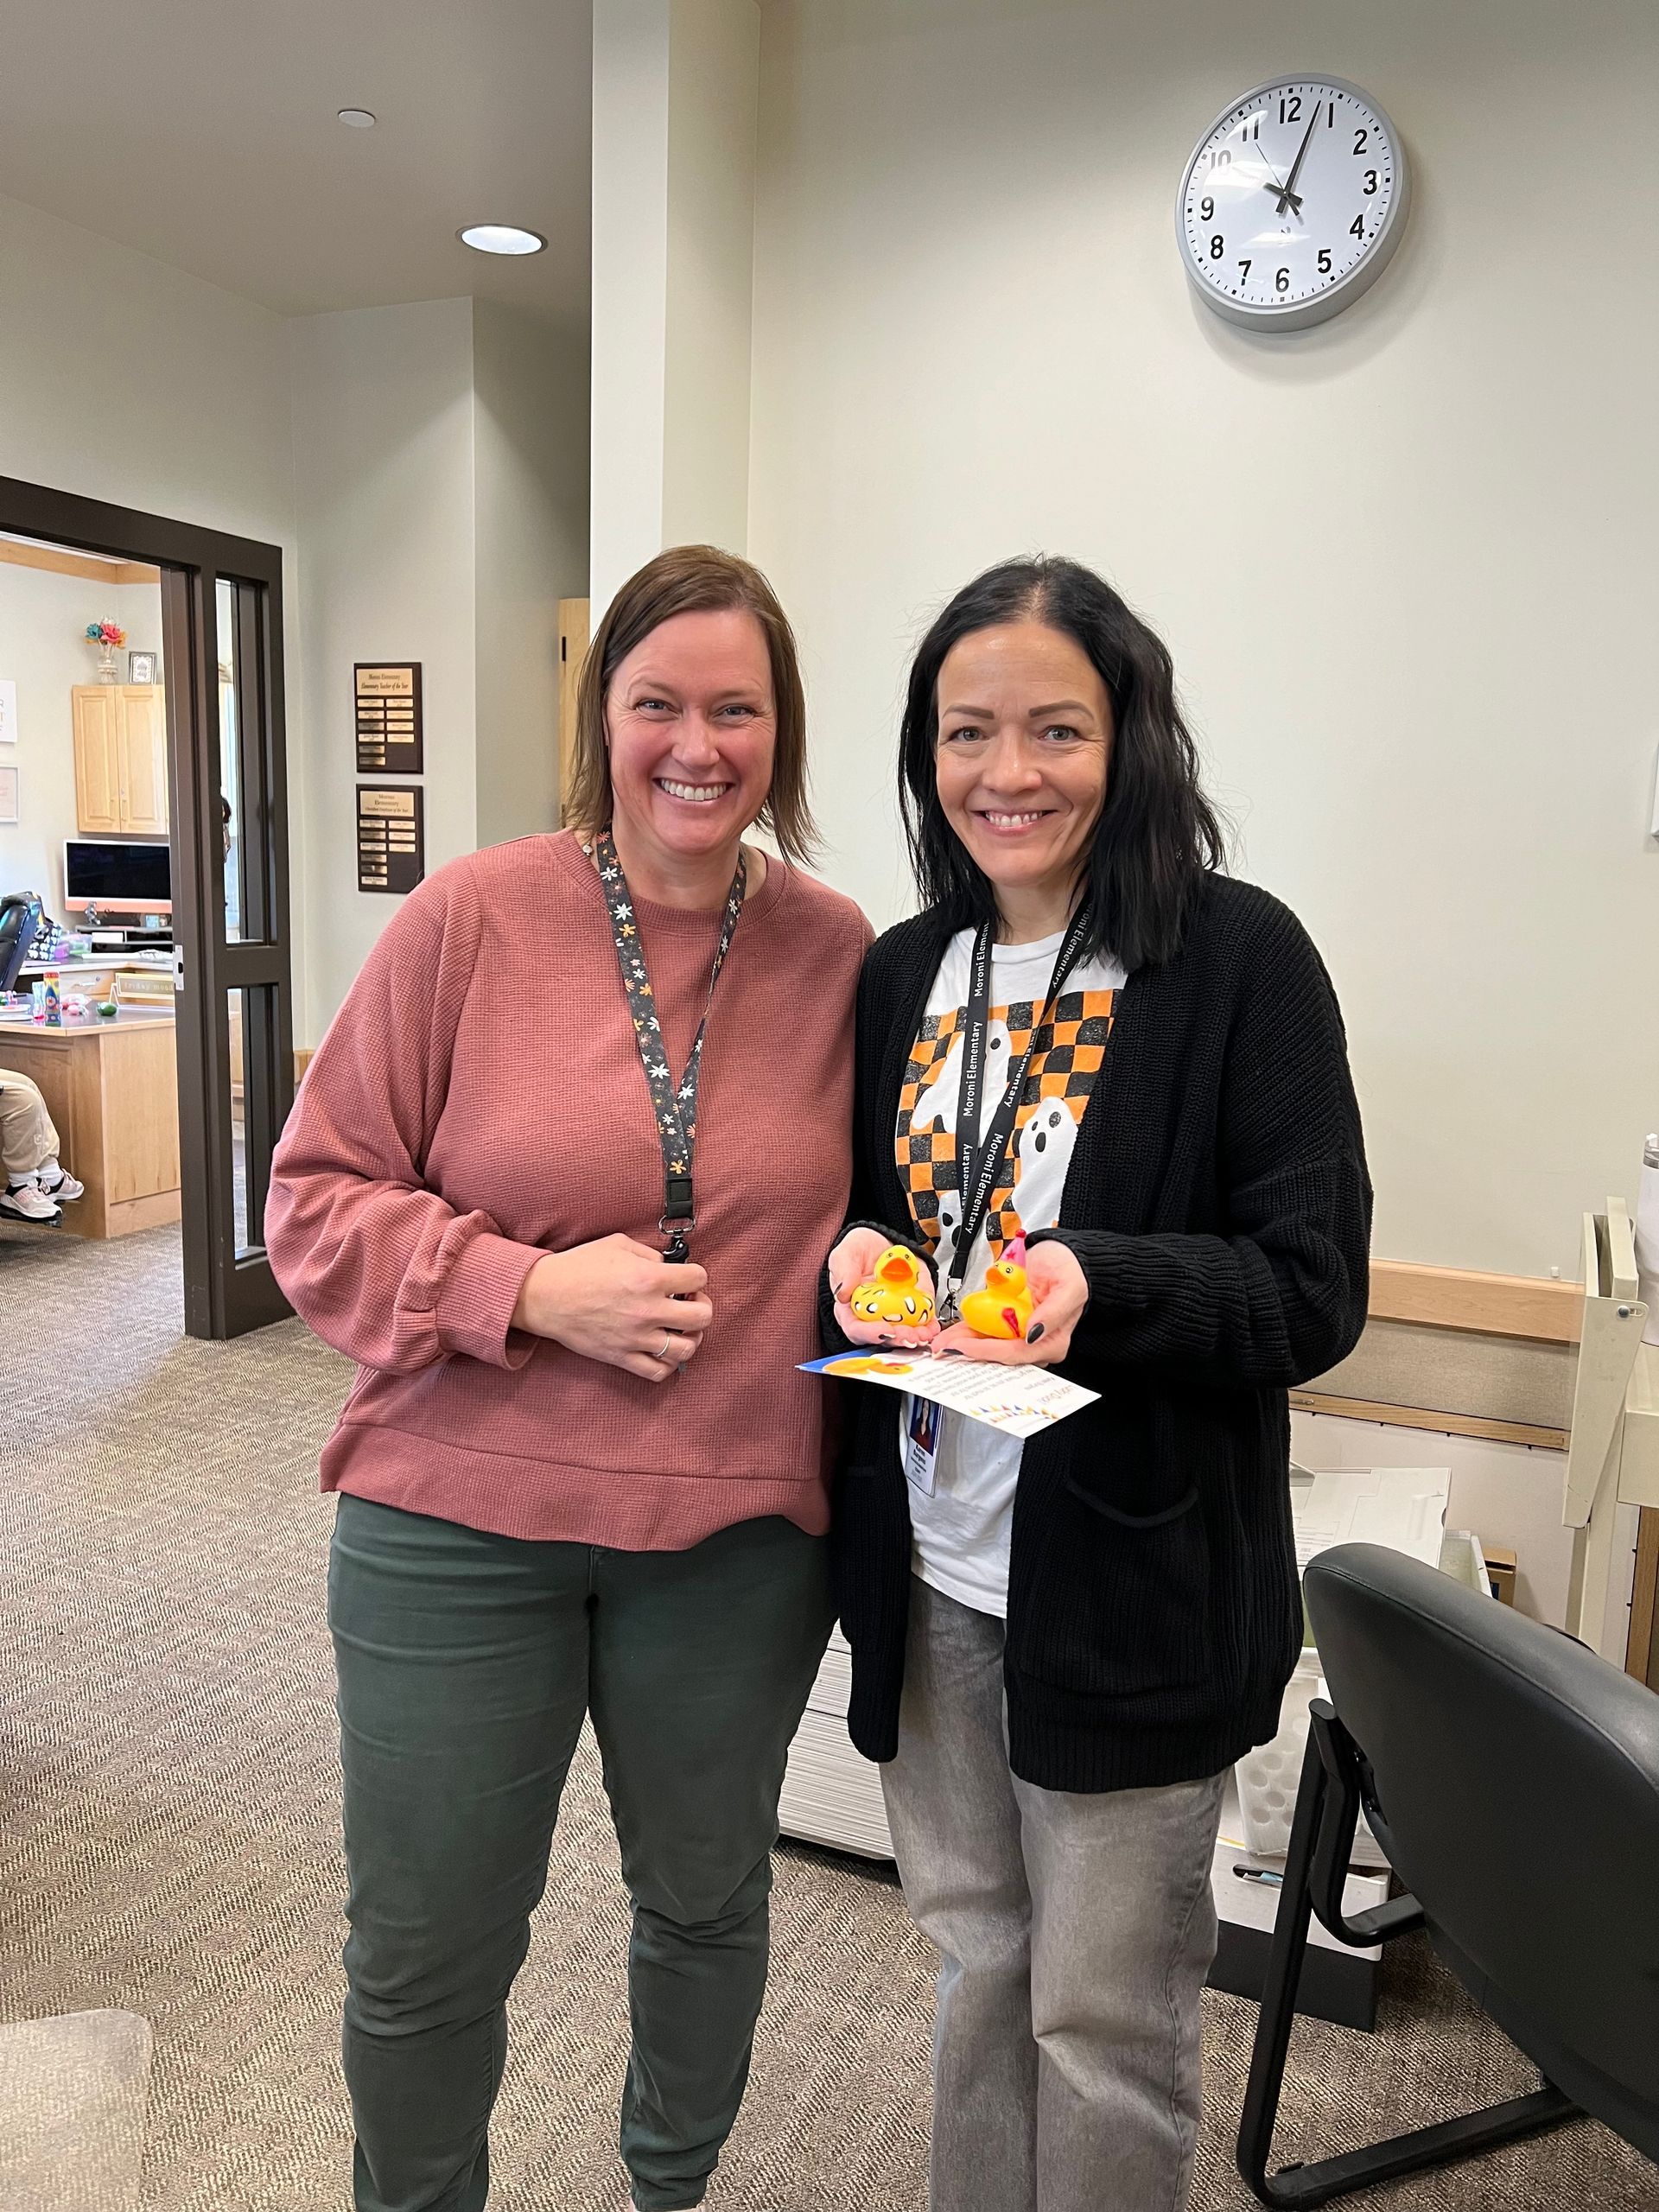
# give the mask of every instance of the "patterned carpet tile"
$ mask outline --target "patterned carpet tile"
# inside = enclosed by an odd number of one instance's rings
[[[30,1321],[0,1351],[0,1542],[11,1667],[0,1732],[0,2017],[11,2021],[114,2007],[151,2020],[156,2039],[142,2202],[147,2212],[346,2212],[350,2131],[338,2059],[341,1890],[337,1761],[322,1589],[331,1505],[315,1493],[315,1459],[350,1380],[346,1365],[293,1322],[224,1346],[182,1338],[176,1229],[97,1246],[0,1230],[0,1299]],[[779,1852],[774,1968],[749,2097],[709,2198],[711,2212],[920,2212],[925,2208],[931,1961],[891,1881],[832,1854],[788,1846]],[[500,2212],[601,2212],[625,2202],[613,2139],[627,2033],[622,1971],[627,1912],[590,1738],[574,1766],[531,1955],[511,2004],[512,2053],[493,2141]],[[1304,2022],[1294,2048],[1281,2156],[1314,2155],[1530,2085],[1527,2065],[1416,1944],[1398,1946],[1376,2037]],[[1412,2187],[1393,2201],[1440,2212],[1518,2212],[1547,2206],[1656,2212],[1655,2171],[1592,2123]],[[1230,2163],[1255,2012],[1237,1999],[1205,1998],[1208,2107],[1194,2199],[1198,2212],[1239,2212],[1251,2202]]]

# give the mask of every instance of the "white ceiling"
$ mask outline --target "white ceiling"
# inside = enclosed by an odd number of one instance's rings
[[[290,315],[474,293],[585,324],[588,310],[591,7],[588,0],[0,0],[0,191]],[[487,221],[518,224],[549,238],[545,252],[512,262],[477,255],[455,239],[461,226]],[[372,110],[377,127],[353,130],[335,120],[345,105]]]

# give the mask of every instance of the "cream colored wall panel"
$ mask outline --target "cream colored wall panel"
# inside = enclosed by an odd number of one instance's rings
[[[1659,76],[1659,14],[1644,0],[1602,0],[1586,17],[1542,0],[1452,9],[1419,0],[1313,21],[1299,0],[1061,8],[954,0],[779,0],[763,13],[749,551],[772,575],[804,639],[828,872],[885,925],[910,902],[892,797],[895,722],[909,649],[933,608],[983,564],[1035,548],[1074,554],[1102,569],[1166,638],[1244,873],[1289,901],[1319,942],[1342,997],[1376,1173],[1380,1255],[1525,1275],[1575,1273],[1580,1211],[1635,1184],[1642,1135],[1659,1116],[1659,1025],[1649,1020],[1659,848],[1646,836],[1655,763],[1650,611],[1659,593],[1659,435],[1649,366],[1659,355],[1659,288],[1634,275],[1623,207]],[[1223,103],[1300,54],[1376,94],[1405,137],[1417,185],[1409,227],[1394,265],[1352,310],[1306,334],[1270,339],[1225,327],[1191,296],[1173,239],[1173,203],[1187,153]]]

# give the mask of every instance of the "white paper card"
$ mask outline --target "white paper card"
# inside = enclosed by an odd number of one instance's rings
[[[921,1398],[1022,1439],[1043,1431],[1096,1399],[1099,1395],[1039,1366],[1002,1364],[961,1358],[934,1359],[923,1351],[854,1351],[800,1364],[805,1371],[850,1377]]]

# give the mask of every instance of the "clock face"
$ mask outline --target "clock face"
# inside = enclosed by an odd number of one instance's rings
[[[1322,321],[1357,298],[1385,266],[1402,232],[1408,190],[1406,159],[1398,135],[1380,105],[1356,87],[1336,79],[1292,77],[1271,81],[1243,96],[1216,119],[1189,161],[1176,207],[1177,232],[1188,274],[1208,305],[1227,320],[1258,328],[1289,330]]]

